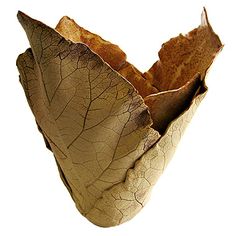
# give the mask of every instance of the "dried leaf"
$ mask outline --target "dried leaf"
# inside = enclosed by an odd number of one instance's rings
[[[151,116],[153,120],[153,127],[157,130],[162,134],[164,133],[167,127],[173,119],[177,117],[185,110],[189,107],[192,101],[196,96],[200,92],[201,93],[206,91],[206,89],[202,82],[200,74],[197,74],[197,76],[193,78],[184,85],[178,89],[161,92],[145,97],[145,103],[149,108],[151,112]]]
[[[66,16],[63,16],[57,25],[55,29],[65,38],[70,40],[74,42],[80,42],[86,44],[90,49],[96,53],[105,61],[115,70],[119,70],[126,61],[126,55],[118,46],[107,41],[95,34],[90,32],[77,24],[74,20]]]
[[[147,95],[152,94],[159,91],[147,80],[143,77],[141,72],[131,64],[126,61],[126,55],[118,46],[107,41],[103,39],[99,36],[86,30],[78,25],[73,20],[68,17],[62,17],[57,26],[56,25],[56,30],[64,37],[74,42],[80,42],[86,44],[92,51],[96,53],[115,70],[128,80],[139,92],[142,97],[146,97]]]
[[[18,13],[18,18],[27,34],[31,47],[18,57],[17,64],[20,74],[20,81],[23,87],[30,107],[35,117],[38,127],[44,138],[47,146],[54,154],[61,178],[74,200],[79,211],[95,224],[106,227],[122,223],[132,218],[145,204],[151,189],[171,158],[184,129],[190,120],[195,110],[205,94],[206,88],[204,81],[205,73],[216,54],[222,46],[218,38],[214,33],[208,22],[205,9],[205,24],[194,30],[185,39],[182,35],[165,43],[160,53],[161,60],[147,72],[143,74],[127,61],[125,53],[117,46],[84,29],[67,17],[63,17],[57,26],[56,31],[42,23],[31,18],[21,12]],[[172,59],[167,55],[174,55],[176,61]],[[173,42],[178,42],[176,47]],[[188,56],[183,55],[186,51]]]
[[[204,78],[207,70],[210,66],[214,58],[219,51],[222,47],[219,37],[215,34],[208,20],[207,14],[205,8],[202,13],[202,18],[201,25],[184,36],[181,34],[177,37],[173,38],[168,42],[163,44],[159,54],[160,61],[158,61],[152,66],[148,72],[144,73],[145,78],[148,80],[161,91],[164,91],[172,89],[176,89],[184,85],[188,81],[192,78],[198,73]]]

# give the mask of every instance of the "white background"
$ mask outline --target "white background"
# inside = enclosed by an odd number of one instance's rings
[[[1,140],[0,171],[0,236],[16,235],[33,236],[44,235],[71,236],[75,235],[112,236],[133,234],[138,235],[151,235],[170,236],[177,235],[186,236],[213,235],[236,236],[236,127],[235,102],[236,80],[235,75],[236,61],[235,57],[236,51],[235,27],[236,19],[234,1],[226,0],[222,1],[214,0],[196,1],[184,0],[172,1],[168,0],[122,1],[103,0],[97,1],[84,0],[44,1],[9,0],[0,2],[0,24],[1,28],[0,39],[0,104],[0,136]],[[207,83],[209,87],[209,92],[199,108],[185,134],[173,159],[155,187],[149,202],[141,212],[132,220],[122,225],[112,228],[100,228],[90,223],[77,211],[71,198],[60,179],[53,156],[46,148],[43,139],[37,130],[35,122],[27,103],[21,86],[18,80],[18,72],[15,65],[16,56],[24,51],[29,45],[26,36],[16,18],[17,10],[21,10],[34,18],[38,19],[53,27],[63,15],[67,15],[74,19],[82,26],[117,44],[127,53],[129,61],[143,71],[147,70],[157,58],[157,53],[162,43],[182,32],[186,33],[199,25],[203,5],[207,8],[210,21],[216,33],[220,35],[225,47],[215,61],[208,75]]]

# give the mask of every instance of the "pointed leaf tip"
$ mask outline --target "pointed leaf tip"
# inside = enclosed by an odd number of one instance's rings
[[[208,18],[207,12],[205,7],[203,7],[203,10],[201,16],[201,26],[210,26]]]
[[[21,11],[18,11],[17,13],[17,17],[19,21],[22,25],[23,27],[23,23],[27,20],[27,17],[29,20],[30,17],[26,15],[26,14]]]

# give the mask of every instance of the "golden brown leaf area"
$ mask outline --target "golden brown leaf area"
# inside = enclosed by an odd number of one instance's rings
[[[20,74],[20,81],[23,87],[30,107],[35,117],[38,127],[44,138],[47,146],[54,154],[62,180],[70,193],[79,211],[93,223],[100,226],[107,227],[121,224],[136,215],[145,204],[152,188],[170,160],[181,136],[207,89],[204,81],[206,72],[222,45],[217,35],[213,32],[204,9],[202,16],[202,24],[185,36],[181,35],[164,44],[159,52],[160,60],[153,65],[149,71],[143,74],[126,60],[126,55],[118,46],[111,43],[77,25],[74,21],[67,17],[62,17],[55,30],[21,12],[18,13],[18,18],[28,37],[31,47],[18,57],[17,64]]]

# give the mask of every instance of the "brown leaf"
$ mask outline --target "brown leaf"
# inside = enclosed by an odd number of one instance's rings
[[[56,31],[42,23],[31,18],[21,12],[18,13],[18,18],[27,34],[31,47],[18,57],[17,64],[20,74],[20,81],[23,87],[30,107],[35,117],[38,127],[44,138],[46,145],[54,154],[61,178],[74,200],[79,211],[95,224],[106,227],[120,224],[132,218],[145,204],[153,186],[171,158],[185,128],[197,107],[205,95],[206,89],[204,78],[207,70],[216,54],[222,46],[218,37],[214,33],[209,23],[204,8],[203,21],[201,26],[191,32],[185,37],[181,35],[167,42],[160,51],[160,60],[148,72],[143,74],[127,61],[124,53],[119,47],[84,29],[67,17],[63,17],[57,26]]]
[[[127,79],[139,92],[142,97],[158,92],[158,91],[149,81],[145,79],[140,71],[132,65],[126,61],[126,55],[118,46],[107,41],[103,39],[99,36],[86,30],[82,27],[75,23],[76,22],[65,15],[59,22],[57,26],[56,25],[56,30],[64,37],[74,42],[81,42],[87,45],[92,51],[96,53],[115,70]]]
[[[129,220],[141,210],[148,200],[152,189],[158,179],[170,161],[175,151],[182,134],[186,127],[189,123],[196,109],[201,101],[204,97],[206,93],[201,93],[192,101],[192,105],[179,117],[171,123],[166,132],[154,146],[149,149],[135,164],[134,168],[128,170],[125,181],[116,185],[108,191],[104,191],[103,197],[98,200],[93,208],[88,213],[86,216],[89,220],[98,225],[109,226],[120,224]]]
[[[161,91],[164,91],[172,89],[177,89],[184,85],[198,73],[204,78],[207,70],[210,66],[214,58],[219,51],[222,47],[219,37],[215,34],[208,20],[206,9],[203,10],[202,17],[202,21],[200,26],[190,32],[184,37],[181,33],[178,37],[173,38],[168,42],[163,44],[161,49],[159,52],[160,61],[158,61],[152,66],[148,72],[144,73],[145,78]]]
[[[74,42],[80,42],[86,44],[92,51],[96,53],[105,61],[115,70],[118,70],[125,64],[126,60],[126,55],[117,45],[113,44],[108,41],[105,40],[99,36],[87,30],[80,26],[72,19],[66,16],[63,16],[57,25],[55,29],[65,38],[70,40]]]
[[[156,94],[150,95],[145,98],[145,104],[149,107],[153,121],[153,128],[157,130],[162,134],[164,133],[168,125],[177,117],[184,111],[189,107],[193,100],[197,95],[206,91],[206,88],[202,82],[200,74],[196,74],[198,75],[184,85],[178,89],[161,92]]]
[[[152,123],[148,110],[141,97],[129,83],[106,64],[84,44],[79,43],[75,44],[67,41],[54,30],[39,22],[30,18],[23,13],[19,13],[18,17],[27,34],[32,50],[28,49],[25,53],[19,56],[17,63],[20,73],[21,79],[28,101],[43,134],[55,155],[65,182],[70,186],[73,198],[82,214],[86,214],[102,195],[104,191],[125,180],[127,170],[133,166],[136,160],[140,158],[159,138],[158,132],[149,127]]]

